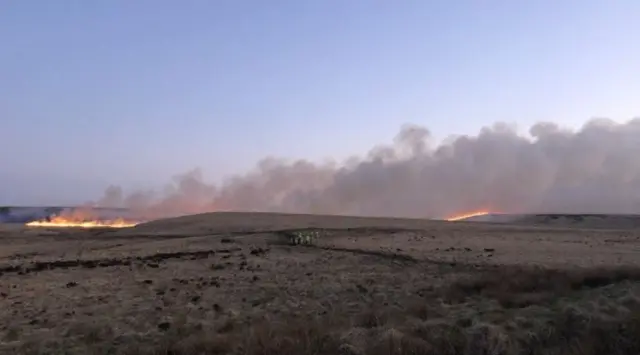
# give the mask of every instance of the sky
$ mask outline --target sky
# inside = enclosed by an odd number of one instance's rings
[[[391,141],[405,122],[427,127],[440,139],[456,133],[474,135],[483,127],[502,120],[526,129],[537,121],[552,121],[566,127],[579,127],[591,117],[606,117],[622,122],[640,115],[640,21],[640,2],[634,0],[444,1],[309,0],[237,1],[102,0],[6,1],[0,3],[0,204],[35,205],[79,203],[95,197],[110,183],[133,188],[156,187],[175,175],[199,166],[214,181],[249,169],[264,156],[320,161],[327,158],[340,159],[367,152],[371,147]]]

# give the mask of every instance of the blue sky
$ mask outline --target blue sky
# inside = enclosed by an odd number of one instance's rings
[[[640,2],[634,0],[442,1],[308,0],[241,1],[98,0],[24,1],[4,1],[0,6],[0,187],[0,204],[67,204],[94,198],[110,182],[129,187],[150,187],[165,183],[172,175],[201,166],[213,180],[248,169],[265,155],[319,160],[326,157],[341,158],[368,151],[374,144],[389,142],[404,122],[426,125],[437,136],[478,133],[479,128],[497,121],[513,122],[524,128],[541,119],[576,128],[591,117],[608,117],[622,122],[640,114],[640,20]]]

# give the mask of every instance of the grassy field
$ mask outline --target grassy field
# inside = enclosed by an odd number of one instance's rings
[[[346,354],[352,355],[457,354],[640,354],[640,229],[608,227],[582,228],[578,222],[567,225],[524,225],[246,213],[216,213],[162,220],[123,230],[83,230],[29,229],[19,225],[0,225],[0,354],[261,354],[265,355]],[[311,246],[287,244],[289,234],[311,230],[319,234]]]

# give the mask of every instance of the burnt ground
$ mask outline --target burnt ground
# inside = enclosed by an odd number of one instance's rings
[[[453,354],[639,354],[640,346],[640,231],[552,228],[470,223],[259,214],[216,214],[154,222],[127,230],[72,230],[38,229],[4,225],[0,231],[0,354]],[[321,233],[312,246],[287,246],[284,233],[311,228]]]

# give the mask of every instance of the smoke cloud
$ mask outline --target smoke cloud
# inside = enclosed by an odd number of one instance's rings
[[[564,129],[553,123],[538,123],[531,127],[528,136],[518,134],[514,128],[501,122],[484,128],[475,136],[451,137],[436,145],[428,128],[412,125],[403,126],[392,143],[373,147],[366,156],[339,163],[316,164],[305,160],[290,162],[274,158],[265,158],[251,171],[218,184],[207,183],[198,169],[176,176],[164,191],[142,191],[126,194],[117,186],[109,186],[97,205],[107,207],[126,207],[146,219],[213,211],[253,211],[432,218],[440,218],[458,213],[482,209],[506,213],[640,213],[640,118],[621,124],[605,119],[592,120],[576,131]]]

